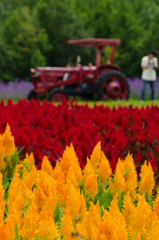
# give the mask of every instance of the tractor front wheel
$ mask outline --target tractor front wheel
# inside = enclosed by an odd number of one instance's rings
[[[59,102],[66,101],[68,100],[68,96],[67,92],[61,89],[54,89],[50,90],[50,91],[48,95],[48,101],[51,102]]]
[[[37,99],[37,95],[34,90],[33,88],[28,94],[27,96],[27,100],[36,99]]]
[[[122,72],[115,70],[110,70],[103,72],[98,78],[95,85],[95,90],[98,97],[98,100],[106,100],[109,98],[116,100],[121,100],[126,99],[128,100],[130,92],[129,85],[126,77]]]

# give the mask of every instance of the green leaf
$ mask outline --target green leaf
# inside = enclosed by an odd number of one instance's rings
[[[54,213],[55,214],[54,218],[56,223],[60,222],[61,221],[62,211],[62,210],[59,203],[57,203]]]
[[[108,189],[107,192],[103,193],[100,199],[99,200],[99,206],[104,208],[105,209],[109,208],[107,207],[110,206],[110,204],[113,198],[110,192],[110,189]]]
[[[124,177],[134,168],[132,168],[130,169],[123,173],[125,174],[123,175]]]
[[[118,206],[120,211],[122,211],[123,204],[124,196],[124,191],[123,191],[118,198]]]
[[[17,150],[11,155],[11,160],[13,168],[14,169],[17,165],[19,161],[19,158]]]
[[[21,240],[19,238],[18,231],[17,222],[15,225],[15,239],[13,240]]]

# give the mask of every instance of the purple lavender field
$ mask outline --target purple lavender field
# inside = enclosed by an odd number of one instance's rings
[[[136,77],[137,78],[129,78],[128,80],[130,88],[130,98],[135,99],[140,99],[142,84],[142,80],[140,78]],[[147,84],[145,98],[146,100],[150,100],[150,95],[151,93],[150,86],[151,85]],[[159,77],[157,77],[156,86],[156,99],[159,99]]]
[[[13,82],[4,83],[3,81],[0,81],[0,99],[2,99],[6,100],[10,98],[11,99],[16,101],[22,98],[26,98],[29,92],[34,88],[32,83],[30,82],[25,82],[22,78],[21,80],[17,79]]]
[[[0,81],[0,99],[2,99],[6,100],[10,98],[11,99],[17,101],[22,98],[26,98],[29,92],[34,88],[32,83],[30,82],[25,82],[22,78],[21,80],[17,79],[13,82],[5,83],[2,81]],[[142,83],[141,79],[136,77],[137,78],[129,78],[128,80],[130,88],[130,98],[135,99],[140,99],[140,95],[142,84]],[[156,82],[156,98],[159,99],[159,76]],[[150,99],[150,87],[151,86],[147,85],[146,94],[146,99]]]

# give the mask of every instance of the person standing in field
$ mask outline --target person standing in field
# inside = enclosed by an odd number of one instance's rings
[[[145,94],[147,83],[149,83],[151,90],[151,100],[154,101],[155,99],[155,83],[157,78],[156,74],[156,70],[158,67],[158,61],[157,57],[158,53],[156,50],[152,50],[149,54],[149,55],[143,57],[141,61],[142,74],[141,79],[142,77],[142,82],[141,97],[140,101],[143,102],[145,99]]]

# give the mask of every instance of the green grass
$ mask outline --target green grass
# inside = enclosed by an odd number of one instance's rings
[[[159,106],[159,99],[155,100],[154,103],[150,100],[147,100],[142,103],[141,104],[140,100],[128,99],[130,100],[116,101],[111,100],[107,101],[97,101],[96,104],[99,105],[109,106],[111,109],[114,105],[116,107],[123,106],[127,106],[132,105],[133,107],[137,107],[142,108],[142,107],[146,108],[144,107],[149,106],[155,105],[153,106]],[[95,102],[92,101],[88,101],[90,102],[87,102],[89,107],[93,107]],[[81,105],[85,105],[86,103],[86,101],[78,101],[77,103]]]
[[[127,106],[132,105],[134,107],[139,107],[139,108],[143,107],[145,108],[147,106],[152,106],[152,104],[155,106],[159,106],[159,99],[156,99],[153,104],[151,100],[146,100],[142,103],[138,100],[130,98],[129,100],[116,101],[112,100],[104,101],[85,101],[79,100],[74,102],[76,102],[80,105],[84,105],[88,104],[89,107],[94,107],[95,102],[97,106],[101,105],[108,106],[111,108],[114,106],[116,107],[123,106]],[[14,99],[13,102],[15,104],[19,101]],[[7,104],[7,100],[4,100],[5,104]],[[55,105],[57,105],[56,103]]]

